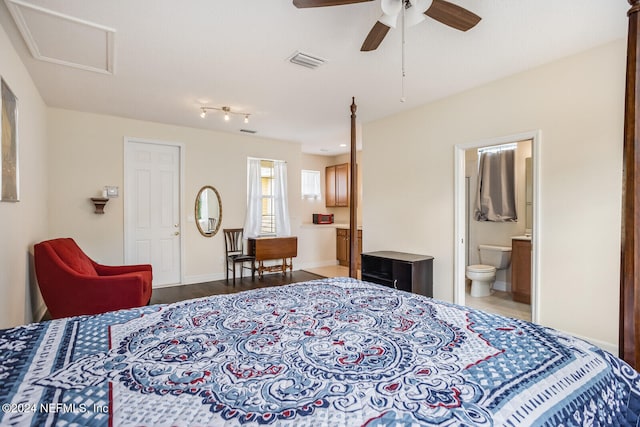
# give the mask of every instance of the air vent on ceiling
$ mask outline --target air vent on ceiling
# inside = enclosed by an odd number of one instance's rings
[[[315,56],[298,51],[296,51],[289,59],[289,61],[295,64],[303,66],[308,68],[315,69],[324,64],[326,60]]]
[[[251,134],[254,134],[258,131],[254,130],[244,129],[240,129],[241,132],[243,132]]]

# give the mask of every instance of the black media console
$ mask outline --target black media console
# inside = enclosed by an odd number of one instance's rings
[[[422,295],[429,297],[433,297],[433,257],[429,256],[389,251],[378,251],[378,252],[361,253],[361,276],[363,281],[367,281]]]

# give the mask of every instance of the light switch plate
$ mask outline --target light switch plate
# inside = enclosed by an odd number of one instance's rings
[[[107,197],[110,198],[118,197],[119,195],[119,188],[116,186],[106,186],[105,188],[107,193]]]

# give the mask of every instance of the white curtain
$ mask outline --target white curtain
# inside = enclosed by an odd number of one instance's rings
[[[285,161],[274,161],[274,172],[275,176],[274,183],[275,221],[276,227],[276,236],[291,236],[291,230],[288,206],[287,185],[287,166]]]
[[[515,183],[515,148],[484,151],[480,154],[477,189],[476,194],[476,205],[473,218],[478,221],[507,222],[517,222]]]
[[[244,227],[244,237],[259,237],[261,229],[262,209],[261,168],[260,159],[256,159],[250,158],[248,162],[248,194],[247,209]]]

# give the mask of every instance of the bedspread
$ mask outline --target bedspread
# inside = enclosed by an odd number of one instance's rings
[[[529,425],[638,425],[640,410],[639,374],[624,362],[586,342],[548,328],[348,278],[320,280],[121,311],[49,321],[0,331],[0,424],[7,425],[263,425],[320,426],[461,425],[478,426]]]

